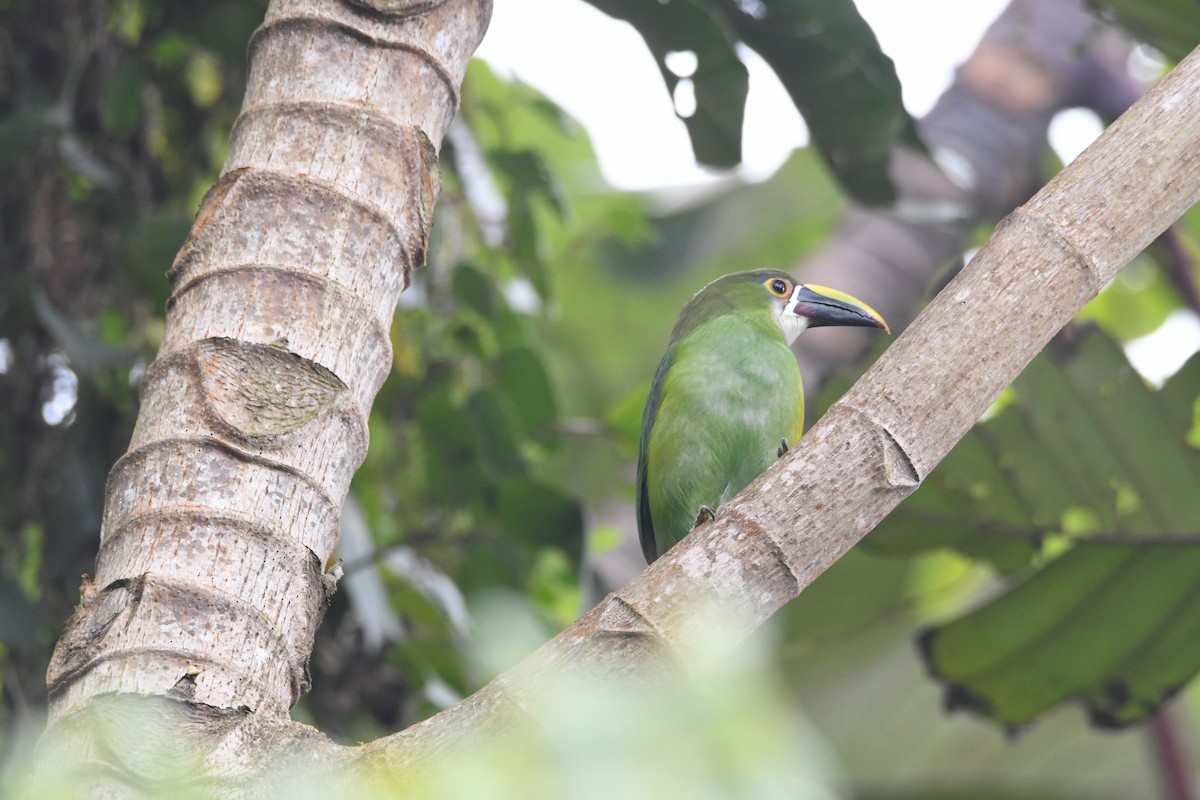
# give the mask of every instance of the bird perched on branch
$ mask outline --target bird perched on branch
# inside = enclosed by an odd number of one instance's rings
[[[654,379],[642,419],[636,483],[638,528],[643,551],[648,564],[680,540],[698,523],[712,518],[715,509],[744,488],[801,436],[804,417],[804,400],[799,368],[789,346],[806,328],[824,326],[866,326],[889,330],[881,316],[863,302],[835,290],[796,283],[789,275],[772,269],[729,274],[705,286],[682,309]]]

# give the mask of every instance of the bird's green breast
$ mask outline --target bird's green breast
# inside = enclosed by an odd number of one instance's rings
[[[777,324],[766,310],[755,313],[724,313],[686,329],[667,352],[658,379],[658,397],[652,397],[644,424],[648,424],[639,465],[640,519],[644,539],[650,523],[658,555],[689,533],[701,505],[715,508],[738,492],[769,466],[776,457],[780,439],[797,440],[803,425],[803,397],[799,370]]]

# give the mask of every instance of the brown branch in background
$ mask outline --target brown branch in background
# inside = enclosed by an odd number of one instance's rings
[[[1171,800],[1197,800],[1192,774],[1192,769],[1181,742],[1176,717],[1172,705],[1167,705],[1151,718],[1150,731],[1151,743],[1160,766],[1160,772],[1163,783],[1163,796]]]
[[[1185,248],[1178,232],[1173,228],[1165,231],[1155,244],[1155,248],[1159,253],[1167,268],[1167,277],[1180,293],[1186,305],[1196,313],[1200,313],[1200,289],[1197,285],[1194,274],[1195,265],[1190,255]]]
[[[909,150],[895,153],[892,173],[901,197],[899,210],[852,208],[824,247],[795,270],[802,280],[834,286],[870,300],[897,332],[905,327],[929,297],[931,286],[957,269],[975,226],[1007,214],[1046,182],[1047,130],[1056,113],[1072,107],[1089,108],[1108,120],[1116,117],[1141,95],[1144,88],[1129,76],[1126,66],[1132,44],[1114,28],[1102,27],[1079,0],[1013,0],[988,30],[933,109],[919,123],[921,134],[941,166]],[[819,387],[830,373],[861,358],[873,341],[859,332],[812,330],[801,339],[797,352],[807,389]]]

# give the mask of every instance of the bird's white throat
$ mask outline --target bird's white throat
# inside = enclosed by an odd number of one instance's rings
[[[791,346],[799,335],[808,327],[809,322],[808,318],[795,312],[796,299],[791,298],[783,304],[780,312],[776,318],[788,345]]]

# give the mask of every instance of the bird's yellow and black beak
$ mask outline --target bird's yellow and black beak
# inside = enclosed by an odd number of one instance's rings
[[[794,314],[807,320],[806,327],[837,326],[857,326],[878,328],[890,333],[886,322],[875,310],[861,301],[845,293],[821,286],[797,284],[784,308],[784,314]]]

